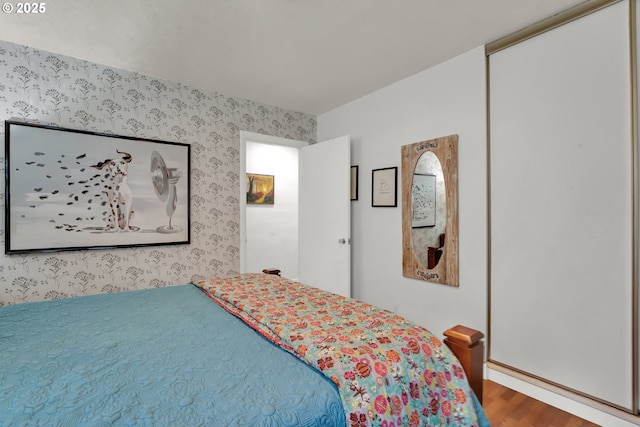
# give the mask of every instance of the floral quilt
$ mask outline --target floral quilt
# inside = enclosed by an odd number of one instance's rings
[[[244,274],[235,276],[206,279],[195,283],[212,299],[267,338],[312,366],[336,383],[344,407],[348,425],[353,427],[374,426],[396,427],[403,426],[479,426],[471,391],[461,366],[446,346],[427,330],[393,313],[360,301],[340,296],[273,275],[257,274]]]

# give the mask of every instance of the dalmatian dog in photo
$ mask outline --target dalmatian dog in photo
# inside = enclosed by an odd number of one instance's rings
[[[114,229],[117,231],[137,231],[141,228],[131,225],[134,213],[132,209],[133,195],[130,188],[127,183],[128,167],[133,157],[129,153],[123,152],[116,149],[117,153],[122,155],[122,158],[112,159],[107,159],[90,166],[96,169],[101,170],[106,169],[106,176],[107,182],[104,186],[110,208],[107,225],[103,230],[107,231]]]

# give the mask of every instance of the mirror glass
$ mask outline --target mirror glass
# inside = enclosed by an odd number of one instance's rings
[[[403,276],[452,286],[459,286],[458,257],[457,150],[458,135],[447,136],[402,146],[402,210]]]
[[[418,262],[426,269],[432,269],[436,267],[442,257],[445,246],[446,208],[446,195],[444,177],[440,161],[433,152],[427,151],[422,154],[417,161],[414,171],[412,185],[411,210],[411,235],[413,246]]]

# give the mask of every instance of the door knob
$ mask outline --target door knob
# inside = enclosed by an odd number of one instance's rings
[[[338,238],[338,243],[340,244],[344,244],[346,243],[346,239],[342,238],[340,238],[339,240]]]

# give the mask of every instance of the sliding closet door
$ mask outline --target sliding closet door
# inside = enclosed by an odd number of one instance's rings
[[[629,3],[622,1],[557,28],[489,55],[490,159],[490,360],[623,408],[632,409],[632,318],[632,246],[632,163],[629,37]]]

